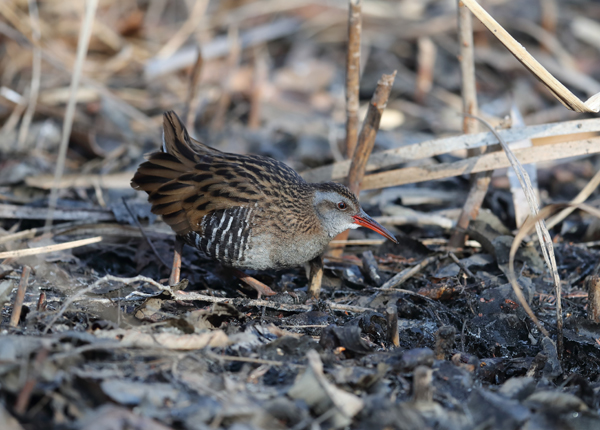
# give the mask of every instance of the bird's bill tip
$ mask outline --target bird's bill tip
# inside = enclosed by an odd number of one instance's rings
[[[366,214],[362,214],[353,216],[354,223],[363,226],[372,230],[376,232],[397,244],[398,242],[391,232],[390,232]]]

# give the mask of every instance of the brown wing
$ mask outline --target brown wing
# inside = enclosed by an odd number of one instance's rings
[[[180,120],[174,112],[166,112],[164,118],[163,149],[167,152],[157,152],[150,155],[148,160],[141,165],[132,180],[133,188],[145,191],[149,194],[149,201],[152,205],[152,212],[161,215],[177,234],[182,236],[194,231],[202,234],[201,222],[204,216],[213,211],[237,207],[253,206],[265,198],[276,198],[280,195],[281,183],[306,183],[293,169],[280,162],[259,156],[247,156],[224,153],[192,140]]]

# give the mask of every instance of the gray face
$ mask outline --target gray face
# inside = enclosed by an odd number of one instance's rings
[[[339,193],[333,190],[316,190],[313,202],[316,212],[321,221],[323,227],[331,239],[338,234],[348,229],[358,228],[359,226],[352,217],[364,213],[357,202],[348,196]]]

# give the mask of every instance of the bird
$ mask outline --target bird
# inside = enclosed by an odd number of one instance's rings
[[[159,215],[185,243],[198,249],[202,255],[231,268],[259,270],[280,269],[300,266],[320,256],[334,237],[345,230],[364,226],[397,243],[396,237],[365,213],[354,193],[338,182],[308,183],[294,169],[279,161],[262,155],[244,155],[219,151],[192,138],[175,112],[168,111],[163,114],[163,138],[161,150],[150,154],[138,168],[131,181],[133,188],[147,193],[152,213]]]

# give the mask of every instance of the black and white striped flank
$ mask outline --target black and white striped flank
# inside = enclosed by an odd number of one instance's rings
[[[249,244],[248,240],[252,233],[252,225],[258,208],[254,207],[236,207],[223,210],[217,210],[210,213],[205,216],[202,221],[202,235],[196,232],[191,232],[184,237],[188,244],[199,249],[209,257],[220,261],[225,264],[236,265],[243,261],[249,248]]]

